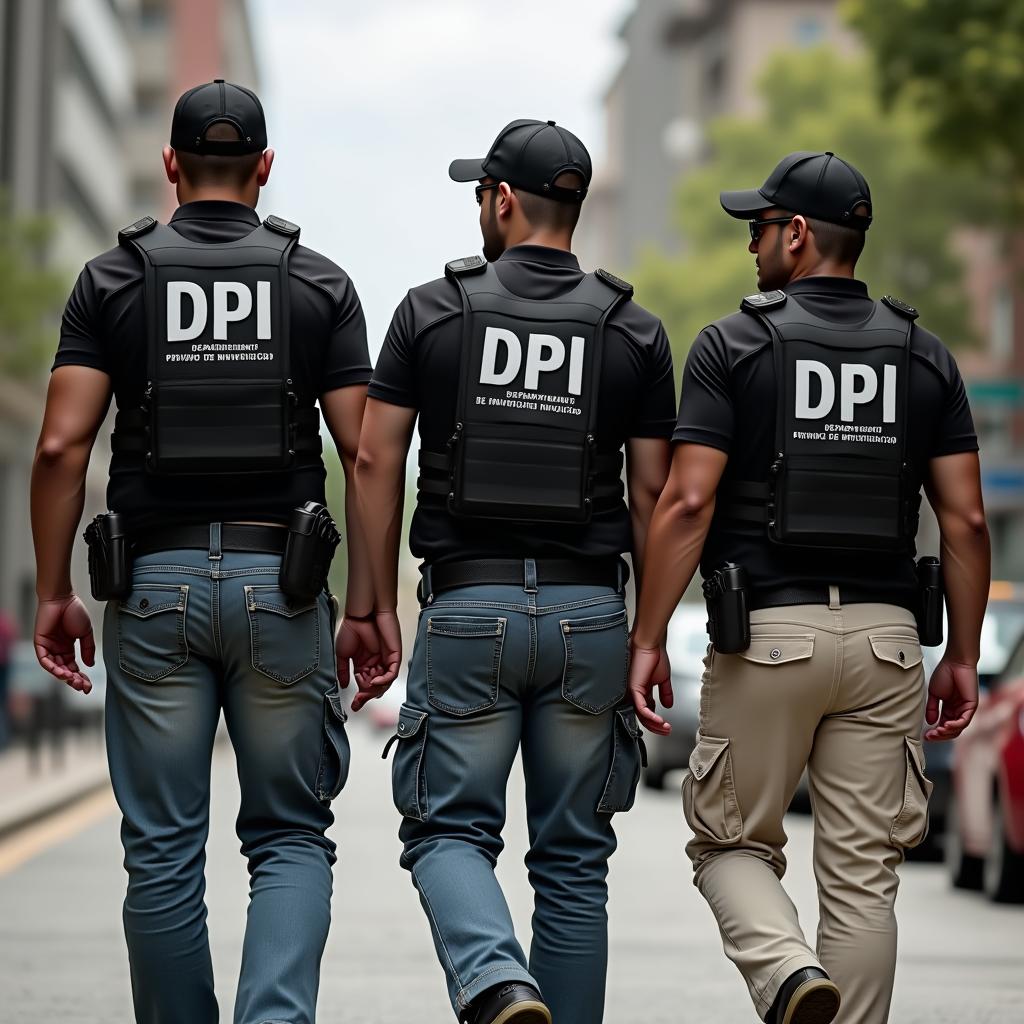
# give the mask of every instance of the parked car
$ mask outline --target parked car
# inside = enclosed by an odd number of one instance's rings
[[[980,686],[983,692],[993,685],[1007,666],[1011,654],[1024,634],[1024,586],[997,580],[992,586],[982,630],[978,670]],[[909,854],[914,860],[939,860],[943,859],[952,787],[954,744],[947,742],[925,742],[926,772],[934,787],[929,804],[930,825],[927,840]],[[930,677],[945,651],[944,646],[923,649],[926,678]],[[973,722],[968,732],[973,732],[978,726]]]
[[[965,889],[982,890],[997,902],[1024,903],[1024,640],[1020,641],[1003,671],[983,695],[971,726],[953,743],[953,797],[951,805],[947,855],[953,886]]]
[[[666,775],[669,771],[685,768],[695,744],[699,718],[701,679],[703,668],[702,660],[707,650],[706,613],[703,605],[689,602],[680,604],[669,623],[667,634],[667,647],[671,668],[674,701],[673,708],[659,708],[659,712],[672,726],[671,735],[663,737],[646,733],[645,742],[648,753],[648,766],[643,778],[646,787],[659,790],[664,788]]]

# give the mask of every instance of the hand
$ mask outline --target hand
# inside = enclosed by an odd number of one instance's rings
[[[79,640],[82,659],[89,668],[95,664],[95,643],[89,614],[80,599],[72,593],[66,597],[39,601],[34,630],[34,647],[38,662],[49,673],[72,688],[87,694],[92,690],[91,681],[77,664],[74,641]]]
[[[976,666],[954,662],[944,657],[932,673],[926,710],[926,721],[931,727],[923,734],[928,741],[941,741],[954,739],[968,726],[978,706],[978,676]]]
[[[379,611],[376,615],[376,627],[380,642],[377,667],[363,674],[362,679],[357,673],[357,683],[359,690],[352,703],[352,711],[359,711],[369,700],[378,698],[384,694],[398,675],[402,657],[402,645],[401,630],[396,613],[392,611]]]
[[[335,639],[338,681],[341,688],[347,688],[350,678],[350,670],[349,661],[353,663],[357,685],[362,679],[374,675],[378,670],[379,662],[380,640],[375,621],[359,620],[344,618]]]
[[[668,709],[675,703],[671,683],[671,671],[666,649],[663,644],[660,648],[648,649],[633,646],[628,688],[641,723],[648,730],[659,735],[670,735],[671,725],[663,718],[655,713],[654,688],[658,687],[661,704]]]

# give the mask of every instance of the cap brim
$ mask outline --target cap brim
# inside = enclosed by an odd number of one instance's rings
[[[765,197],[759,189],[750,189],[746,190],[720,192],[720,201],[723,208],[729,215],[741,219],[746,219],[751,215],[772,206],[772,202]]]
[[[476,159],[458,159],[451,162],[449,169],[449,176],[453,181],[462,182],[478,181],[487,175],[483,168],[483,158]]]

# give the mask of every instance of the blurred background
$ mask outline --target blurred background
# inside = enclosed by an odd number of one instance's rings
[[[576,238],[582,265],[610,269],[635,283],[638,300],[665,320],[679,372],[695,333],[757,287],[745,226],[721,214],[718,190],[759,185],[782,155],[796,149],[832,149],[860,167],[872,185],[876,216],[861,269],[875,296],[889,292],[911,302],[954,351],[966,379],[979,431],[997,580],[983,647],[986,702],[964,742],[928,751],[936,786],[931,840],[905,877],[905,966],[897,986],[898,1021],[1024,1021],[1024,915],[1005,907],[1024,897],[1024,648],[1024,373],[1024,0],[595,0],[573,5],[523,0],[512,9],[465,0],[382,0],[375,4],[294,0],[0,0],[0,1019],[124,1020],[128,974],[118,930],[122,879],[102,748],[103,669],[88,699],[61,689],[36,667],[29,640],[34,610],[34,567],[28,517],[28,476],[63,305],[82,263],[115,243],[118,228],[148,214],[167,219],[176,202],[159,160],[177,95],[217,76],[255,88],[263,98],[277,161],[259,210],[299,222],[303,239],[349,271],[365,306],[372,355],[378,351],[393,310],[409,287],[440,275],[446,260],[480,251],[473,191],[446,178],[451,158],[484,154],[500,127],[516,117],[554,118],[580,135],[594,154],[596,174]],[[646,793],[621,826],[622,850],[613,869],[611,1023],[677,1020],[680,967],[686,964],[687,1003],[719,1022],[751,1020],[739,981],[721,958],[710,918],[690,892],[677,797],[663,789],[690,754],[704,638],[702,608],[686,603],[671,627],[678,700],[674,742],[652,740]],[[389,1020],[409,1000],[426,1021],[449,1019],[427,935],[398,859],[386,768],[373,756],[394,725],[401,683],[354,728],[355,762],[335,836],[369,879],[338,908],[348,964],[324,971],[327,1018],[356,990],[366,1005],[345,1020]],[[230,753],[215,764],[215,818],[211,854],[211,918],[224,1005],[229,1007],[244,903],[244,869],[233,853]],[[107,433],[93,453],[85,519],[105,509]],[[360,940],[388,948],[401,985],[383,985],[379,957],[347,948]],[[951,945],[970,948],[973,970],[954,984],[947,971]],[[810,825],[796,816],[790,830],[797,862],[809,851]],[[814,923],[812,884],[793,881],[806,924]],[[508,860],[515,869],[524,828],[512,809]],[[528,920],[528,893],[510,873],[516,920]],[[74,951],[77,967],[55,975],[43,969],[61,950]],[[332,508],[341,509],[342,481],[336,458],[330,464]],[[81,549],[74,579],[88,593]],[[930,524],[920,549],[936,550]]]

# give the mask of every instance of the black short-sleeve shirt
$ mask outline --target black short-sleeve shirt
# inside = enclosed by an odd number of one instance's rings
[[[309,500],[323,502],[326,473],[321,458],[308,459],[286,473],[155,477],[147,473],[138,454],[116,453],[111,458],[107,499],[109,508],[125,514],[134,530],[175,523],[255,519],[285,522],[291,509]],[[53,368],[74,364],[99,369],[110,376],[118,410],[139,408],[146,387],[147,371],[142,258],[134,249],[119,246],[91,260],[81,272],[65,309],[59,345]],[[312,408],[320,395],[341,387],[366,384],[371,376],[364,317],[356,291],[346,273],[321,254],[297,244],[289,260],[291,371],[299,407]],[[233,202],[203,201],[181,205],[169,222],[174,229],[193,241],[221,243],[243,237],[259,225],[260,219],[252,208]]]
[[[766,481],[775,455],[776,380],[769,331],[756,316],[739,311],[705,328],[695,341],[684,368],[679,415],[673,439],[718,448],[729,456],[720,491],[734,481]],[[912,555],[868,552],[832,551],[779,546],[768,539],[765,529],[716,517],[704,549],[701,567],[704,577],[729,560],[744,566],[750,578],[754,607],[792,602],[773,597],[771,591],[782,586],[807,589],[817,601],[828,602],[828,585],[839,585],[842,600],[890,603],[914,609],[915,585]],[[930,458],[979,449],[962,378],[952,355],[936,336],[915,323],[911,336],[907,459],[917,481],[924,481]],[[872,310],[866,285],[856,280],[816,276],[794,282],[783,289],[815,315],[839,323],[862,323]]]
[[[375,368],[369,391],[370,397],[418,410],[420,443],[426,450],[441,451],[454,432],[462,338],[462,302],[459,287],[445,277],[411,290],[396,310]],[[667,336],[659,320],[631,300],[618,305],[607,321],[599,390],[596,438],[599,451],[617,451],[630,438],[670,438],[676,414],[672,362]],[[562,557],[618,555],[632,548],[629,513],[625,504],[594,515],[587,525],[535,524],[453,517],[445,508],[420,502],[414,514],[410,538],[411,553],[430,562],[491,557]],[[517,295],[540,300],[560,297],[578,285],[584,274],[573,254],[544,246],[522,245],[509,248],[494,265],[503,285]]]

